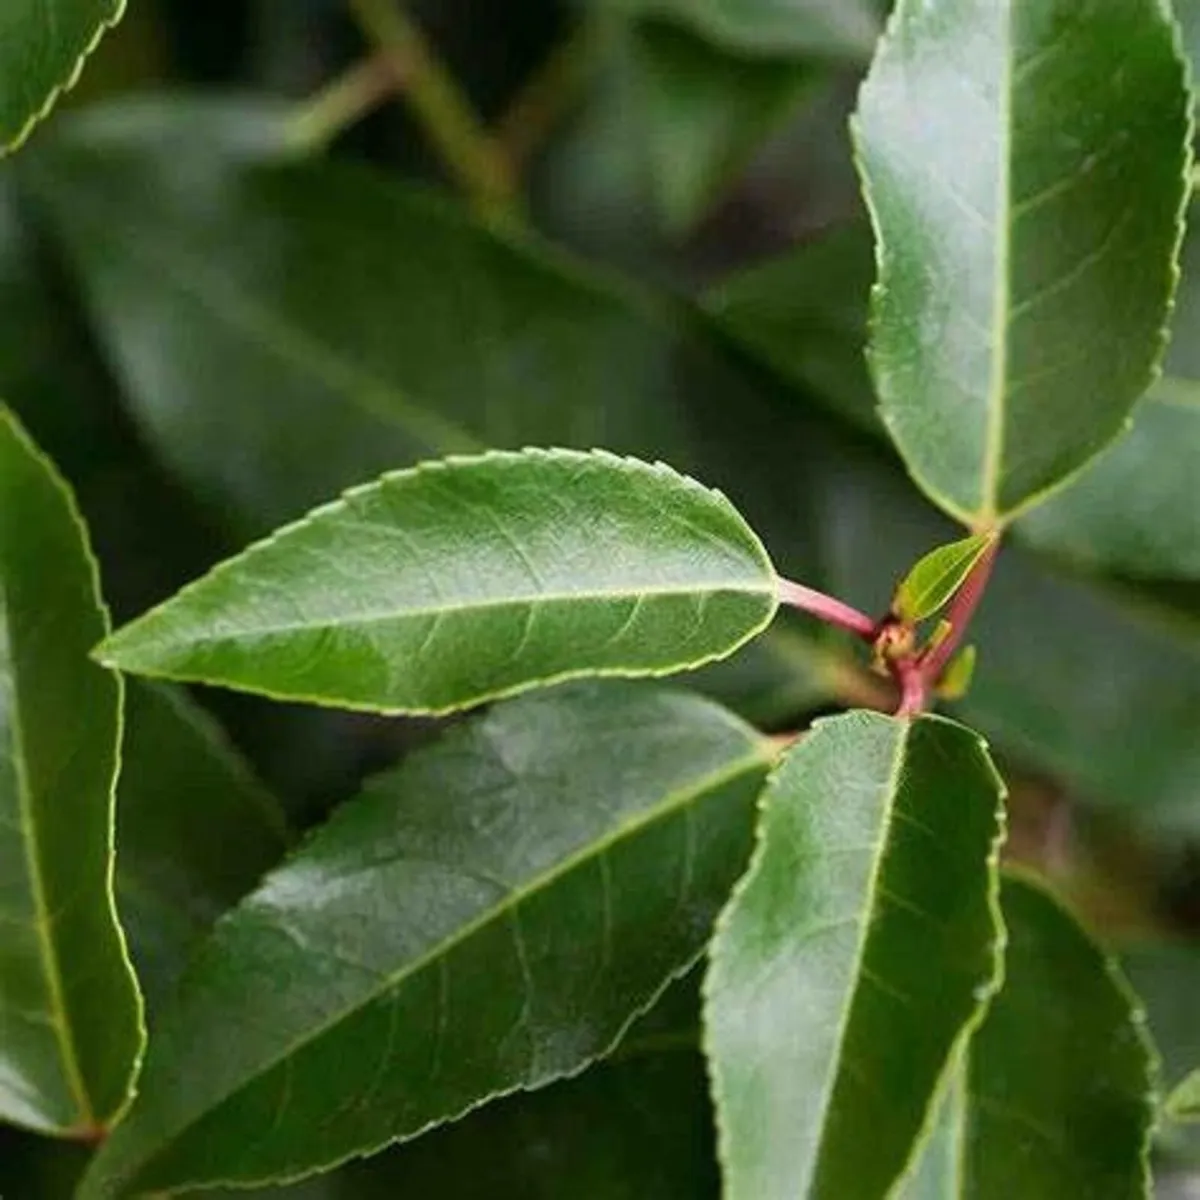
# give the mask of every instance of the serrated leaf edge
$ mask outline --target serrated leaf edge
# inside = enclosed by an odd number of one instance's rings
[[[39,900],[38,943],[55,1013],[54,1029],[63,1060],[63,1070],[84,1122],[101,1129],[116,1125],[132,1105],[148,1039],[145,1003],[116,900],[116,804],[123,759],[125,728],[125,683],[119,672],[109,670],[116,685],[117,715],[112,777],[109,782],[106,830],[108,850],[105,887],[108,915],[129,984],[139,1045],[130,1066],[123,1101],[113,1113],[95,1113],[82,1075],[74,1033],[64,1003],[58,950],[53,946],[45,922],[44,903],[41,899],[40,863],[25,855]],[[73,490],[49,457],[34,441],[15,414],[0,401],[0,419],[61,498],[70,521],[79,536],[79,545],[87,570],[90,598],[94,600],[105,627],[111,628],[111,616],[101,590],[100,570],[86,523]],[[19,710],[14,715],[18,748],[15,754],[18,788],[27,789]],[[28,848],[29,836],[22,837]]]
[[[11,140],[6,143],[0,143],[0,160],[15,153],[25,144],[35,128],[49,116],[62,96],[74,88],[78,82],[87,61],[95,51],[107,33],[115,28],[123,18],[127,7],[127,0],[117,0],[116,7],[110,16],[102,18],[91,38],[85,45],[65,78],[51,88],[41,106],[33,112]]]
[[[1181,188],[1175,223],[1175,240],[1169,257],[1166,306],[1143,389],[1122,426],[1095,448],[1089,456],[1050,485],[1029,494],[1023,501],[1000,512],[989,512],[985,503],[975,513],[957,504],[930,482],[898,443],[889,413],[877,404],[877,412],[911,479],[937,507],[971,531],[999,531],[1075,482],[1094,461],[1127,433],[1133,424],[1133,411],[1162,375],[1162,362],[1170,339],[1171,326],[1181,274],[1180,259],[1193,192],[1192,181],[1195,158],[1196,116],[1193,103],[1193,75],[1190,58],[1183,47],[1182,31],[1167,0],[1152,0],[1170,39],[1186,102]],[[849,121],[852,158],[873,233],[875,280],[871,287],[868,311],[866,356],[874,377],[874,337],[882,294],[887,290],[882,282],[888,255],[881,237],[877,205],[862,157],[858,100]],[[898,30],[909,0],[897,0],[886,22],[875,56]],[[870,82],[870,70],[859,88],[859,97]],[[1003,172],[1007,180],[1008,159]]]
[[[761,540],[727,496],[658,460],[651,463],[597,448],[589,451],[531,447],[516,451],[492,450],[476,455],[452,455],[386,473],[371,481],[347,489],[338,496],[255,541],[110,635],[91,652],[96,661],[119,671],[126,670],[112,653],[126,634],[216,578],[238,567],[242,561],[312,522],[336,512],[349,501],[394,480],[455,468],[499,461],[560,460],[568,459],[607,462],[619,468],[645,471],[680,485],[687,491],[722,502],[737,521],[757,561],[771,582],[760,591],[771,600],[761,620],[725,650],[652,669],[576,668],[479,694],[464,701],[443,706],[393,706],[289,692],[206,676],[204,683],[284,702],[304,703],[340,710],[395,715],[445,716],[489,702],[511,698],[531,690],[582,678],[665,678],[725,659],[762,633],[771,624],[778,607],[775,568]],[[141,677],[185,683],[198,681],[186,673],[140,668],[127,672]],[[756,588],[743,588],[745,594],[761,590]]]
[[[703,780],[670,795],[650,813],[625,824],[605,838],[590,843],[539,876],[535,884],[515,889],[504,900],[442,941],[434,951],[428,951],[397,974],[388,976],[386,987],[393,988],[493,922],[501,912],[556,883],[598,853],[678,813],[707,794],[759,768],[768,766],[776,756],[775,744],[712,701],[704,701],[745,732],[752,748],[742,757],[707,775]],[[499,1089],[441,1118],[432,1121],[408,1134],[379,1141],[314,1168],[259,1178],[252,1182],[214,1178],[171,1184],[171,1195],[212,1188],[252,1188],[295,1183],[379,1152],[388,1147],[409,1142],[433,1129],[458,1121],[492,1101],[514,1095],[536,1091],[552,1083],[574,1078],[612,1053],[631,1027],[655,1006],[666,991],[702,959],[707,950],[703,948],[672,972],[641,1007],[634,1009],[606,1046],[574,1069],[534,1083]],[[139,1172],[155,1161],[152,1154],[116,1180],[102,1175],[98,1182],[80,1188],[77,1200],[105,1200],[115,1193],[105,1185],[114,1184],[120,1189],[135,1182]],[[363,1007],[359,1004],[329,1020],[300,1044],[306,1045]],[[264,883],[303,853],[303,845],[289,855],[283,864],[266,875]],[[203,1113],[170,1135],[176,1137],[207,1114]],[[218,928],[232,918],[236,908],[218,920]],[[281,1056],[266,1066],[260,1074],[273,1068],[287,1056]],[[229,1093],[217,1103],[225,1103],[241,1089]],[[83,1183],[94,1173],[90,1168]]]

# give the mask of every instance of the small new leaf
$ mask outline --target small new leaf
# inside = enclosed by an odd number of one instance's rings
[[[762,630],[775,612],[777,582],[764,548],[726,498],[671,470],[603,453],[534,450],[447,460],[388,475],[305,517],[224,564],[109,639],[97,652],[100,660],[129,672],[226,686],[277,697],[380,711],[439,714],[572,677],[662,675],[724,657]]]
[[[977,653],[975,645],[968,645],[950,662],[937,687],[937,694],[940,698],[952,701],[961,699],[968,693],[973,677],[977,659]]]
[[[1171,1094],[1165,1103],[1165,1113],[1172,1121],[1188,1123],[1200,1123],[1200,1068],[1188,1076]]]
[[[893,602],[893,611],[903,622],[914,623],[931,618],[950,601],[961,587],[973,568],[994,541],[994,534],[979,534],[938,547],[921,558],[912,568],[898,587]]]

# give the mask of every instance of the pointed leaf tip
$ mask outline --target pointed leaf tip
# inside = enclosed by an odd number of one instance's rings
[[[978,534],[936,548],[921,558],[912,568],[897,589],[893,603],[893,611],[905,622],[914,623],[925,620],[939,612],[958,592],[974,567],[995,541],[995,534]]]
[[[232,687],[276,697],[381,711],[438,714],[572,677],[663,675],[726,656],[767,626],[777,605],[775,572],[759,540],[725,497],[672,470],[601,452],[529,450],[441,460],[391,474],[348,493],[218,567],[165,604],[117,632],[98,651],[101,660],[125,671]]]

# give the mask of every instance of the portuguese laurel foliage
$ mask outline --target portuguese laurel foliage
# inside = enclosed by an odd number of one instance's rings
[[[329,28],[263,4],[256,55],[226,29],[218,53],[258,94],[119,96],[131,82],[206,71],[193,5],[124,11],[120,0],[12,0],[0,17],[0,148],[20,146],[123,15],[86,76],[106,97],[41,129],[0,176],[0,1196],[97,1200],[253,1187],[284,1200],[404,1195],[759,1200],[1136,1200],[1200,1153],[1200,953],[1186,919],[1200,826],[1200,534],[1193,486],[1200,463],[1200,264],[1184,235],[1193,174],[1189,52],[1200,49],[1191,2],[1080,0],[589,0],[496,117],[476,109],[490,66],[440,44],[459,35],[453,15],[422,21],[399,0],[349,0]],[[330,79],[302,103],[273,97],[262,80],[297,77],[297,61]],[[516,4],[495,36],[538,25],[538,5]],[[362,58],[334,74],[349,21],[362,33]],[[432,161],[456,195],[437,195],[410,177]],[[376,108],[380,141],[338,138]],[[604,273],[572,259],[572,243],[608,262]]]

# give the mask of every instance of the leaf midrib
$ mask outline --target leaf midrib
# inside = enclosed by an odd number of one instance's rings
[[[992,325],[993,345],[988,385],[985,442],[983,452],[979,523],[988,527],[996,522],[999,514],[999,484],[1005,432],[1004,398],[1008,374],[1011,290],[1011,249],[1012,231],[1010,221],[1012,210],[1011,175],[1013,108],[1013,66],[1014,50],[1013,7],[1009,0],[1001,0],[1005,5],[1006,32],[1001,83],[1001,126],[998,142],[999,159],[997,176],[995,248]]]
[[[36,821],[32,809],[32,789],[28,771],[21,697],[21,686],[16,653],[10,653],[8,667],[12,682],[13,703],[11,707],[12,753],[21,826],[19,830],[34,907],[33,927],[36,934],[50,1009],[50,1023],[58,1044],[63,1075],[76,1105],[80,1125],[86,1129],[96,1128],[96,1118],[83,1076],[78,1050],[66,1006],[61,964],[52,933],[53,929],[41,866],[41,855]],[[6,584],[0,571],[0,620],[9,622]]]
[[[869,872],[865,900],[851,976],[852,985],[842,1009],[829,1072],[826,1079],[820,1106],[822,1130],[811,1159],[812,1169],[804,1191],[806,1195],[820,1174],[828,1133],[828,1120],[844,1057],[844,1049],[852,1013],[862,977],[862,970],[873,923],[872,915],[876,907],[880,876],[887,854],[900,783],[906,762],[911,723],[906,721],[898,731],[889,773],[885,782],[887,799],[882,827]]]
[[[755,769],[768,766],[776,754],[772,743],[759,739],[752,752],[672,794],[659,805],[568,856],[530,882],[514,888],[499,902],[397,971],[381,977],[379,985],[280,1051],[242,1082],[228,1090],[159,1139],[154,1148],[113,1181],[131,1184],[189,1129],[241,1093],[257,1085],[267,1074],[387,993],[403,987],[407,981],[454,951],[457,947],[593,859],[608,853],[613,847],[685,809],[690,804]],[[617,1044],[633,1023],[651,1007],[671,980],[667,981],[644,1006],[632,1014],[614,1035],[609,1047]],[[292,1178],[299,1178],[334,1166],[348,1158],[372,1152],[370,1147],[359,1149]],[[519,1083],[490,1093],[467,1105],[464,1111],[523,1087]],[[178,1188],[222,1183],[227,1181],[194,1179],[173,1185]],[[605,1055],[603,1047],[586,1060],[590,1064]],[[453,1112],[438,1119],[438,1124],[455,1119]]]
[[[403,620],[445,616],[461,613],[483,613],[494,609],[615,600],[638,601],[642,599],[685,598],[691,596],[711,597],[725,593],[732,595],[776,597],[775,580],[760,586],[739,585],[734,581],[703,582],[687,587],[649,587],[631,591],[596,589],[581,592],[541,593],[524,596],[495,597],[476,603],[429,606],[356,614],[352,620],[297,621],[237,630],[227,633],[180,639],[162,638],[149,642],[156,650],[170,645],[205,646],[248,638],[275,636],[282,634],[367,626]],[[119,651],[126,633],[132,634],[143,623],[158,619],[161,609],[151,611],[105,641],[96,649],[99,660],[109,665],[120,665]],[[171,606],[187,597],[188,588],[161,607]],[[115,649],[118,657],[110,657]],[[197,587],[208,581],[200,580]]]

